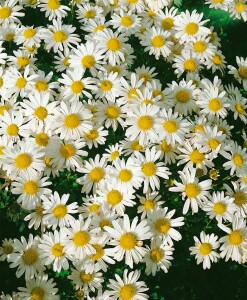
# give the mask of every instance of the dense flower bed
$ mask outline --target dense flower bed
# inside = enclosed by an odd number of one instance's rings
[[[8,219],[20,226],[18,236],[9,239],[7,229],[0,248],[0,261],[6,261],[16,276],[25,283],[10,295],[2,294],[1,299],[30,299],[35,300],[70,299],[72,293],[77,298],[105,300],[110,299],[132,300],[156,299],[150,291],[149,279],[169,271],[174,262],[174,251],[182,245],[186,245],[191,257],[179,257],[184,260],[191,259],[205,270],[222,261],[233,261],[239,265],[247,263],[247,138],[245,129],[247,121],[247,58],[236,54],[232,64],[227,61],[220,36],[204,15],[195,9],[184,9],[182,1],[160,0],[99,0],[95,1],[23,0],[1,0],[0,6],[0,168],[2,181],[1,206]],[[207,0],[204,4],[208,11],[218,9],[229,12],[228,20],[237,19],[243,24],[247,19],[247,5],[245,0]],[[55,277],[62,277],[68,283],[65,295],[60,292],[61,287],[56,282]],[[184,227],[186,234],[186,243],[181,233]]]

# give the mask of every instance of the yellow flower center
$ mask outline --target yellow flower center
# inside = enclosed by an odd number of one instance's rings
[[[17,168],[22,170],[26,169],[31,165],[32,161],[32,159],[30,155],[26,153],[22,153],[18,155],[17,156],[15,159],[15,164]]]
[[[119,110],[118,108],[114,106],[112,106],[108,107],[105,111],[105,112],[108,118],[113,119],[114,119],[118,118],[119,114]]]
[[[93,67],[95,63],[95,60],[93,56],[91,55],[87,55],[83,57],[81,61],[82,65],[84,68],[88,68],[89,69]]]
[[[215,54],[212,59],[214,64],[217,65],[221,65],[222,63],[222,59],[219,55]]]
[[[240,67],[238,71],[239,75],[242,79],[247,79],[247,68],[245,67]]]
[[[22,89],[26,86],[27,82],[25,78],[21,77],[17,79],[16,82],[16,87],[19,87],[17,88]]]
[[[173,28],[174,24],[174,20],[172,18],[168,17],[162,20],[162,26],[165,30],[169,30]]]
[[[6,131],[8,135],[13,136],[17,136],[19,132],[19,127],[15,124],[11,124],[7,126]]]
[[[111,153],[111,160],[114,160],[120,156],[120,155],[119,151],[115,151]]]
[[[121,22],[120,22],[122,26],[129,27],[133,24],[133,21],[131,17],[129,16],[124,16],[121,18]]]
[[[87,134],[86,132],[86,138],[90,140],[94,140],[98,138],[99,134],[97,130],[95,129],[90,130]]]
[[[36,33],[35,29],[31,28],[27,28],[29,29],[24,30],[23,34],[26,39],[29,39],[33,37]]]
[[[65,217],[67,213],[67,208],[66,206],[62,204],[59,204],[54,207],[52,212],[55,218],[61,219]]]
[[[151,129],[153,125],[153,121],[152,117],[148,116],[143,116],[139,117],[139,118],[137,122],[138,128],[143,131],[146,131]]]
[[[97,261],[101,259],[104,255],[104,250],[102,246],[98,244],[94,244],[92,245],[93,247],[96,251],[96,253],[91,256],[91,259],[95,261]]]
[[[74,234],[73,239],[74,244],[78,247],[82,247],[87,244],[90,240],[90,236],[87,232],[83,231],[79,231]]]
[[[143,172],[145,176],[149,177],[154,175],[156,173],[157,169],[156,165],[152,162],[145,162],[147,163],[143,163],[142,168],[142,172]]]
[[[39,188],[39,186],[36,181],[32,180],[28,181],[26,181],[23,187],[25,193],[31,196],[36,194],[38,192]]]
[[[98,182],[104,178],[105,174],[104,170],[102,168],[98,167],[97,167],[95,168],[94,168],[90,171],[89,176],[91,180],[91,181],[96,182]]]
[[[190,199],[197,197],[200,193],[200,189],[198,185],[193,183],[190,183],[186,184],[185,188],[185,192],[188,198],[192,198]]]
[[[139,151],[143,150],[143,146],[140,145],[138,141],[133,141],[131,144],[131,149],[135,151]]]
[[[138,2],[138,0],[128,0],[126,1],[130,4],[134,4]]]
[[[33,114],[40,120],[42,121],[47,117],[48,113],[47,109],[45,107],[41,106],[39,107],[37,107],[34,112]]]
[[[243,234],[239,231],[238,230],[234,230],[228,235],[229,241],[229,243],[233,246],[237,246],[241,245],[241,242],[242,244],[244,238]]]
[[[148,73],[143,73],[139,75],[140,80],[141,79],[144,79],[144,83],[150,82],[152,78],[151,77]]]
[[[15,34],[13,33],[7,33],[4,38],[5,38],[5,40],[10,42],[11,40],[12,42],[15,36]]]
[[[38,92],[47,91],[48,87],[48,85],[45,81],[41,80],[37,81],[35,84],[35,88]]]
[[[29,58],[24,56],[21,56],[17,58],[17,64],[21,67],[25,67],[30,63],[30,59]]]
[[[154,36],[156,37],[152,38],[151,42],[152,46],[156,48],[160,48],[163,47],[165,43],[165,39],[161,36]]]
[[[147,211],[152,209],[153,210],[155,206],[154,202],[150,199],[146,199],[143,205],[145,210]]]
[[[184,69],[189,72],[194,72],[196,70],[197,66],[195,60],[191,59],[188,59],[184,61]]]
[[[48,0],[47,5],[49,9],[54,10],[58,9],[60,6],[60,0]]]
[[[3,79],[4,78],[0,77],[0,89],[3,85]]]
[[[212,251],[212,247],[210,243],[202,243],[199,248],[200,253],[205,256],[210,254]]]
[[[217,112],[218,111],[222,108],[222,104],[220,100],[221,99],[215,98],[214,98],[210,100],[208,104],[208,108],[213,112]]]
[[[181,90],[176,93],[176,98],[178,102],[183,103],[187,103],[189,101],[190,97],[190,95],[188,91],[186,90]]]
[[[31,248],[27,249],[29,250],[24,251],[23,255],[22,256],[23,261],[26,265],[30,265],[29,266],[34,264],[38,259],[38,255],[36,250]]]
[[[213,0],[213,3],[222,3],[226,0]]]
[[[197,24],[193,22],[191,22],[187,24],[185,28],[185,32],[189,35],[192,36],[194,35],[198,32],[198,28],[199,29]]]
[[[83,283],[86,284],[90,283],[93,279],[93,274],[87,273],[86,273],[83,271],[81,271],[80,274],[80,278]]]
[[[238,102],[235,106],[236,111],[240,114],[245,114],[245,110],[243,106],[239,103]]]
[[[54,40],[58,43],[61,43],[67,40],[67,38],[68,38],[66,33],[64,31],[60,30],[59,30],[55,32],[54,32],[53,36]]]
[[[221,215],[225,213],[226,211],[226,205],[222,202],[217,202],[213,205],[213,209],[215,213]]]
[[[5,146],[0,146],[0,155],[4,155],[3,149],[4,151],[5,147]]]
[[[44,210],[42,206],[38,205],[37,207],[36,205],[35,211],[38,216],[41,217],[43,216],[43,212]]]
[[[136,294],[136,290],[134,286],[132,285],[134,284],[127,284],[123,286],[120,289],[119,293],[121,298],[119,299],[124,300],[129,300],[133,299],[133,298]],[[137,1],[135,0],[126,0],[131,3],[131,1]]]
[[[238,167],[242,167],[244,162],[243,159],[242,155],[238,154],[234,154],[233,156],[233,160],[234,164]]]
[[[102,25],[99,25],[94,28],[94,32],[101,31],[102,31],[106,28]]]
[[[9,7],[5,6],[4,6],[0,8],[0,18],[3,19],[7,19],[11,14],[11,9]]]
[[[70,65],[69,58],[67,57],[65,58],[64,58],[63,62],[64,66],[68,67]]]
[[[32,287],[31,294],[31,300],[45,300],[45,290],[43,288],[39,287],[34,287],[33,289]]]
[[[76,151],[75,147],[71,144],[64,144],[66,145],[62,145],[59,150],[60,154],[62,157],[67,159],[75,155]]]
[[[195,51],[199,53],[200,53],[204,52],[207,48],[207,44],[205,42],[201,41],[196,41],[198,42],[195,42],[193,46]]]
[[[243,13],[246,9],[246,4],[244,2],[240,1],[239,1],[235,3],[235,8],[238,13]]]
[[[94,213],[99,214],[99,210],[100,206],[98,203],[93,203],[93,204],[89,206],[89,209],[90,213]]]
[[[52,254],[56,257],[60,257],[64,256],[64,254],[63,250],[64,246],[63,246],[59,243],[57,243],[53,245],[51,249]]]
[[[132,179],[133,175],[131,171],[127,169],[123,169],[119,172],[118,177],[122,182],[128,182]]]
[[[204,133],[205,133],[205,130],[203,126],[204,125],[198,124],[194,127],[194,132],[196,132],[200,131]]]
[[[86,11],[84,13],[84,17],[88,19],[93,19],[96,15],[95,11],[91,10]]]
[[[65,127],[69,128],[70,129],[74,129],[78,127],[81,123],[80,117],[76,114],[74,113],[70,113],[72,114],[68,114],[64,119],[64,123]]]
[[[8,244],[7,245],[3,245],[3,252],[6,254],[11,254],[12,253],[14,249],[12,245]]]
[[[162,234],[166,234],[169,231],[170,227],[170,223],[169,219],[168,219],[160,218],[162,219],[158,219],[155,224],[155,227],[158,232]]]
[[[177,131],[178,129],[178,125],[176,121],[172,120],[167,120],[163,125],[164,129],[169,133],[173,133]]]
[[[246,194],[242,191],[238,191],[233,194],[234,199],[234,203],[239,206],[243,206],[242,205],[246,204],[247,200],[246,199]]]
[[[173,149],[171,145],[166,142],[164,139],[161,144],[161,148],[164,153],[168,153],[172,151],[172,149]]]
[[[128,251],[134,249],[137,244],[137,239],[135,235],[136,234],[134,234],[130,232],[127,232],[125,233],[121,236],[119,240],[119,244],[123,249]]]
[[[209,177],[214,180],[217,180],[218,175],[219,175],[217,170],[213,169],[209,171]]]
[[[70,87],[73,93],[76,94],[80,94],[84,88],[85,87],[83,83],[84,82],[78,81],[74,81],[71,85]]]
[[[189,157],[192,163],[193,162],[195,164],[199,164],[203,162],[204,158],[204,154],[201,153],[196,149],[192,151]]]
[[[35,136],[35,141],[38,146],[42,146],[43,147],[47,146],[47,145],[49,141],[49,136],[45,133],[40,133]]]
[[[110,38],[107,42],[107,48],[110,50],[116,52],[114,51],[118,51],[121,47],[121,43],[119,39],[117,38]]]
[[[105,92],[106,92],[112,89],[113,83],[108,80],[103,80],[100,85],[100,89]]]
[[[208,144],[211,149],[216,150],[217,148],[220,144],[220,143],[217,139],[213,138],[212,138],[208,140]]]
[[[108,192],[107,197],[107,201],[110,205],[115,206],[117,205],[122,201],[123,197],[121,193],[117,190],[110,190],[112,191]]]
[[[163,259],[164,255],[164,251],[162,249],[158,248],[155,248],[151,250],[150,253],[150,257],[153,262],[157,263],[161,261]]]
[[[104,226],[112,227],[112,225],[110,221],[106,219],[102,219],[104,220],[101,220],[99,224],[102,230],[104,230]]]
[[[51,168],[52,167],[51,162],[51,158],[47,157],[45,157],[44,160],[46,167]]]

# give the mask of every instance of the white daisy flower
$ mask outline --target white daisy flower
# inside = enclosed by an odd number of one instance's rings
[[[103,183],[107,174],[106,163],[106,159],[102,156],[101,159],[99,154],[95,155],[95,159],[89,158],[89,160],[85,162],[83,167],[78,170],[80,173],[84,173],[86,174],[82,177],[78,178],[77,181],[79,184],[83,185],[82,189],[82,193],[83,192],[89,193],[93,187],[93,191],[94,193],[99,186],[99,185]]]
[[[236,79],[237,79],[239,83],[242,83],[245,90],[247,90],[247,58],[239,57],[237,55],[236,60],[238,67],[238,69],[230,65],[227,67],[230,69],[229,74],[233,74],[235,78]]]
[[[222,192],[216,191],[218,192],[213,192],[212,196],[208,196],[208,200],[204,203],[203,204],[202,209],[206,212],[210,219],[216,218],[215,219],[219,222],[226,221],[232,222],[233,214],[235,213],[236,209],[234,203],[234,198],[230,198],[229,196],[225,196],[223,190]]]
[[[88,131],[87,130],[84,134],[84,138],[89,149],[92,149],[93,147],[98,148],[98,145],[104,145],[106,140],[106,138],[108,135],[108,130],[104,130],[104,126],[100,126],[96,124],[96,125],[92,126],[94,127]]]
[[[152,274],[152,276],[156,276],[155,275],[160,269],[167,273],[169,268],[171,265],[171,260],[173,260],[173,254],[174,248],[171,246],[166,244],[161,238],[157,237],[156,238],[151,240],[151,247],[147,247],[147,253],[145,254],[144,261],[146,265],[145,273],[148,275]]]
[[[228,261],[231,257],[231,260],[236,261],[241,264],[242,256],[244,249],[247,245],[247,232],[246,221],[244,218],[235,216],[234,215],[232,224],[232,228],[230,228],[226,226],[221,223],[218,223],[218,225],[221,229],[227,233],[227,235],[220,238],[219,242],[223,244],[221,245],[220,249],[221,253],[220,254],[221,258],[225,258],[225,261]]]
[[[38,273],[43,272],[45,269],[40,258],[40,252],[38,248],[38,244],[40,240],[40,238],[37,234],[34,238],[32,234],[29,234],[29,237],[27,241],[22,235],[21,240],[15,239],[13,245],[15,252],[10,254],[9,259],[10,264],[10,268],[14,268],[17,267],[16,276],[18,279],[25,273],[25,280],[29,280],[38,275]]]
[[[87,272],[84,266],[80,263],[78,263],[74,265],[76,269],[73,268],[71,273],[72,274],[67,277],[76,285],[74,286],[78,289],[82,288],[85,296],[86,294],[86,297],[89,293],[89,291],[91,291],[95,292],[95,291],[100,289],[104,280],[103,279],[103,275],[101,272],[97,272],[101,269],[95,267],[93,272]]]
[[[179,38],[180,43],[184,43],[192,39],[192,37],[196,37],[200,35],[205,36],[206,36],[210,33],[210,29],[209,29],[204,26],[203,25],[209,21],[207,20],[203,20],[202,22],[203,14],[204,13],[198,14],[196,10],[193,10],[191,14],[188,10],[185,11],[178,15],[175,19],[175,29],[176,33],[175,36],[178,40]]]
[[[14,240],[12,239],[6,239],[6,238],[2,240],[0,248],[0,261],[8,260],[11,253],[13,253],[15,251],[14,246]]]
[[[0,23],[2,26],[5,25],[7,26],[11,24],[12,23],[21,23],[19,19],[19,18],[24,16],[25,14],[22,12],[20,11],[24,8],[23,7],[22,5],[18,5],[18,0],[5,0],[4,2],[2,1],[0,8]]]
[[[152,211],[157,210],[161,207],[161,205],[165,203],[164,201],[160,201],[160,200],[162,196],[157,193],[159,192],[152,192],[148,191],[144,196],[137,195],[138,199],[139,198],[141,205],[138,206],[138,213],[142,213],[141,215],[141,219],[145,219],[145,216],[146,218],[148,212]]]
[[[115,274],[116,281],[111,279],[110,278],[110,282],[108,286],[112,291],[107,290],[104,294],[105,299],[120,300],[124,300],[128,299],[135,300],[144,300],[149,298],[148,294],[143,293],[148,290],[144,281],[138,281],[139,277],[140,277],[141,273],[139,270],[131,271],[128,275],[128,271],[129,270],[125,269],[123,275],[123,279],[117,274]]]
[[[203,269],[210,269],[211,267],[211,262],[217,262],[220,256],[215,250],[219,247],[218,236],[214,235],[213,233],[210,235],[202,231],[200,234],[200,239],[199,239],[195,236],[194,235],[195,246],[189,248],[190,252],[191,251],[190,255],[195,255],[195,258],[197,262],[197,264],[203,263]]]
[[[56,19],[61,19],[67,16],[67,11],[71,11],[70,10],[69,6],[61,5],[60,0],[40,0],[40,2],[38,5],[39,8],[40,6],[40,10],[45,12],[45,17],[49,19],[49,20]]]
[[[33,47],[34,45],[38,47],[40,46],[42,37],[41,28],[42,27],[27,26],[23,26],[23,25],[19,28],[18,28],[17,32],[14,38],[14,40],[17,45],[21,45],[29,47]]]
[[[160,59],[159,58],[161,54],[164,58],[168,57],[171,52],[171,47],[173,44],[173,42],[169,40],[170,34],[169,32],[164,30],[160,28],[153,27],[149,29],[145,32],[145,33],[142,40],[139,42],[145,47],[143,51],[149,51],[149,54],[154,54],[156,59]]]
[[[157,140],[158,136],[157,132],[160,125],[158,114],[160,110],[158,106],[150,105],[152,104],[146,105],[145,104],[140,106],[133,106],[133,109],[127,113],[127,117],[125,123],[126,126],[128,126],[125,133],[126,137],[132,141],[138,138],[140,144],[144,145],[149,142],[153,142]]]
[[[25,141],[21,141],[13,146],[9,145],[4,149],[4,154],[2,158],[3,165],[2,166],[3,170],[6,170],[8,176],[12,179],[16,179],[17,176],[23,176],[28,175],[32,178],[36,176],[38,172],[42,172],[44,168],[44,164],[43,160],[44,153],[40,151],[40,149],[34,145]]]
[[[192,211],[192,215],[193,214],[198,212],[198,206],[201,207],[202,205],[202,201],[207,201],[207,197],[209,193],[208,190],[210,190],[212,186],[212,180],[209,179],[199,182],[199,180],[196,176],[196,169],[191,169],[190,172],[187,168],[182,171],[178,171],[180,177],[182,181],[182,183],[176,182],[178,181],[174,180],[175,187],[171,187],[170,186],[169,191],[176,192],[182,192],[182,200],[186,199],[185,202],[183,209],[183,214],[186,214],[191,206]]]
[[[48,181],[48,177],[45,177],[41,178],[41,176],[31,177],[30,176],[25,174],[26,175],[20,175],[12,182],[11,186],[12,186],[11,190],[12,194],[15,194],[20,195],[17,199],[17,203],[19,203],[24,209],[31,210],[35,208],[40,199],[44,200],[48,200],[49,197],[52,192],[47,186],[51,185],[52,183]]]
[[[70,25],[63,25],[60,19],[53,19],[53,25],[48,25],[48,29],[42,29],[42,36],[44,40],[45,44],[45,49],[49,52],[52,48],[55,53],[59,51],[58,50],[62,51],[65,49],[71,48],[77,45],[78,45],[81,40],[78,35],[74,33],[76,29],[77,28]]]
[[[92,115],[89,110],[85,108],[83,104],[77,100],[70,103],[61,101],[57,112],[55,112],[53,127],[55,133],[59,135],[61,139],[78,139],[82,138],[85,132],[92,129],[92,124],[90,121]]]
[[[74,202],[68,205],[67,204],[70,195],[69,194],[65,194],[60,198],[59,194],[55,191],[50,197],[49,200],[44,200],[43,202],[44,214],[43,221],[47,222],[47,226],[48,228],[52,227],[52,230],[54,230],[58,227],[62,228],[67,227],[74,223],[75,221],[74,217],[70,215],[78,212],[78,206],[77,202]]]
[[[181,235],[178,231],[173,228],[175,227],[179,227],[184,225],[184,217],[179,217],[175,219],[171,219],[175,213],[175,209],[171,211],[168,211],[168,207],[164,207],[166,208],[160,208],[157,210],[150,211],[147,215],[148,219],[148,224],[150,227],[150,231],[154,234],[152,235],[161,237],[163,241],[170,245],[173,245],[173,240],[178,241],[182,239]]]
[[[40,200],[36,203],[34,211],[27,215],[24,219],[25,221],[29,221],[28,228],[30,228],[34,227],[35,231],[36,230],[41,226],[44,225],[42,221],[44,208],[43,208],[41,200]]]
[[[103,203],[103,208],[112,212],[116,212],[119,216],[123,216],[125,211],[125,207],[132,207],[135,205],[133,192],[128,191],[124,192],[123,191],[121,187],[121,183],[117,183],[114,179],[110,182],[111,181],[105,181],[107,182],[103,185],[99,187],[101,188],[97,191],[97,199]]]
[[[74,69],[87,70],[89,70],[93,76],[97,75],[97,71],[102,70],[102,66],[104,55],[103,57],[103,52],[94,41],[85,41],[87,42],[83,45],[78,45],[76,49],[74,47],[73,52],[69,57],[69,59],[70,67]]]
[[[29,279],[26,283],[26,287],[19,287],[18,298],[18,299],[23,300],[29,300],[38,299],[42,297],[45,299],[54,300],[59,300],[58,289],[57,290],[56,285],[53,281],[53,279],[48,279],[48,275],[43,274],[41,275],[40,275],[35,278]]]
[[[52,265],[53,271],[56,272],[61,272],[62,269],[66,271],[69,267],[69,264],[67,259],[67,255],[64,249],[66,237],[66,233],[61,230],[58,232],[56,229],[53,233],[51,232],[42,235],[39,246],[38,246],[40,250],[40,256],[42,260],[44,265]]]
[[[114,166],[109,166],[109,169],[110,175],[114,176],[115,179],[116,177],[117,183],[121,185],[121,190],[123,191],[127,191],[128,193],[132,193],[133,189],[133,188],[137,189],[140,187],[143,180],[141,172],[140,167],[136,165],[135,161],[131,157],[126,161],[123,159],[119,160],[115,162]]]
[[[91,232],[90,228],[91,222],[91,218],[83,219],[82,215],[79,215],[79,218],[72,223],[71,222],[71,227],[65,229],[65,231],[67,235],[67,239],[65,245],[64,251],[68,254],[70,259],[73,260],[84,259],[87,255],[90,256],[96,253],[96,249],[91,245],[96,242],[94,234]]]

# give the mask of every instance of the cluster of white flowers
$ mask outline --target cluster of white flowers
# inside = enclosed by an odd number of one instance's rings
[[[220,9],[226,11],[230,13],[230,16],[234,19],[241,19],[241,17],[244,21],[245,23],[247,20],[247,5],[246,0],[205,0],[205,2],[207,5],[208,3],[210,8]]]
[[[205,218],[215,219],[222,237],[200,231],[200,239],[194,236],[195,246],[190,248],[192,254],[207,269],[220,258],[244,264],[247,260],[247,153],[246,149],[247,137],[245,132],[236,140],[234,124],[247,125],[247,101],[242,94],[247,88],[247,59],[237,56],[237,67],[227,66],[225,58],[220,49],[220,39],[212,28],[208,28],[202,14],[192,11],[179,12],[169,0],[107,0],[85,1],[75,0],[65,5],[59,0],[0,0],[0,166],[2,177],[26,215],[25,220],[33,233],[26,237],[3,240],[0,249],[0,260],[7,260],[11,268],[16,268],[16,276],[26,278],[26,287],[20,287],[13,299],[59,299],[58,289],[52,279],[48,279],[46,271],[52,268],[55,272],[70,270],[69,277],[76,289],[88,299],[102,299],[141,300],[149,298],[145,282],[138,280],[141,275],[139,265],[144,263],[146,275],[154,275],[161,270],[168,273],[175,245],[182,237],[177,228],[184,225],[184,217],[178,216],[170,201],[161,195],[161,189],[172,198],[178,193],[179,202],[184,201],[183,214],[205,212]],[[69,193],[61,195],[52,185],[50,177],[56,178],[64,171],[77,173],[82,195],[74,200]],[[172,68],[176,80],[166,83],[148,63],[150,58]],[[115,275],[115,280],[110,279],[106,290],[101,290],[106,271],[122,260],[126,266],[122,276]],[[25,11],[34,9],[42,20],[46,18],[47,26],[25,25]],[[229,7],[232,2],[239,11],[245,6],[244,1],[207,1],[216,6]],[[236,86],[223,84],[218,76],[228,73],[236,78]],[[217,184],[218,172],[215,168],[220,166],[223,173],[229,175],[228,183]],[[44,53],[48,60],[49,72],[43,71]],[[115,144],[109,143],[112,135],[118,140]],[[212,74],[211,79],[202,74]]]

